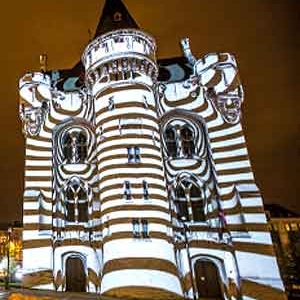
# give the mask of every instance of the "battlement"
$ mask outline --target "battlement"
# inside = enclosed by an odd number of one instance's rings
[[[103,76],[112,75],[117,75],[121,73],[132,72],[138,72],[151,77],[154,81],[158,75],[158,68],[156,64],[156,59],[155,54],[156,48],[156,44],[153,38],[147,34],[137,29],[121,29],[102,35],[91,42],[85,50],[82,56],[82,61],[86,68],[87,80],[90,85],[100,80]],[[126,79],[126,75],[121,77]]]

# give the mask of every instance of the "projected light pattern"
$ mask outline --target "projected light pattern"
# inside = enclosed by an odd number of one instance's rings
[[[119,26],[104,30],[87,46],[82,56],[83,66],[76,65],[77,74],[67,71],[26,74],[20,81],[20,114],[26,139],[24,207],[23,284],[28,287],[66,291],[96,292],[106,296],[172,299],[197,298],[232,299],[241,295],[246,299],[261,299],[266,292],[277,299],[284,299],[284,293],[264,212],[262,200],[253,176],[240,120],[243,91],[234,57],[229,53],[209,54],[202,59],[195,59],[187,38],[181,42],[185,58],[157,62],[155,58],[156,45],[153,38],[139,30],[121,2],[107,0],[100,24],[111,24],[104,18],[111,18],[113,25],[126,19],[130,20],[131,29]],[[83,73],[86,81],[78,87]],[[81,67],[81,76],[77,72]]]

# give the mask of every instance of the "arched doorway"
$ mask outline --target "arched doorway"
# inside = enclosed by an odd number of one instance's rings
[[[84,266],[82,260],[77,256],[71,256],[67,258],[66,263],[66,291],[75,292],[85,292],[86,290],[86,275],[84,270]]]
[[[195,265],[195,272],[198,294],[198,299],[212,300],[224,300],[222,293],[221,286],[221,280],[218,271],[217,266],[213,262],[205,260],[198,260]]]

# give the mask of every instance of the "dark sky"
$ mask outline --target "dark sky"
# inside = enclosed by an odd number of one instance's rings
[[[163,58],[181,55],[179,42],[182,37],[189,36],[194,54],[199,58],[209,52],[230,52],[236,55],[245,91],[245,101],[243,105],[243,124],[251,160],[257,183],[260,188],[266,203],[278,203],[300,212],[299,164],[300,152],[300,95],[299,91],[300,49],[300,1],[295,0],[123,0],[142,29],[152,34],[156,39],[158,46],[158,57]],[[104,0],[53,0],[49,1],[27,0],[1,2],[0,34],[1,38],[1,112],[0,140],[1,150],[0,179],[1,197],[0,222],[15,220],[21,220],[24,158],[24,143],[18,113],[18,80],[25,72],[39,69],[39,54],[46,52],[49,58],[49,69],[60,69],[72,67],[78,60],[88,40],[88,28],[94,33],[102,8]]]

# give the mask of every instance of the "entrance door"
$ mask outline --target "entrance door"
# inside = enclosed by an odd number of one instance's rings
[[[212,262],[208,261],[202,261],[200,260],[196,262],[195,267],[196,280],[199,299],[219,300],[223,300],[223,298],[220,283],[220,279],[216,265]]]
[[[85,292],[86,290],[86,286],[85,288],[86,282],[86,276],[84,271],[84,267],[82,261],[79,257],[72,256],[67,259],[66,264],[66,291],[77,292]]]

